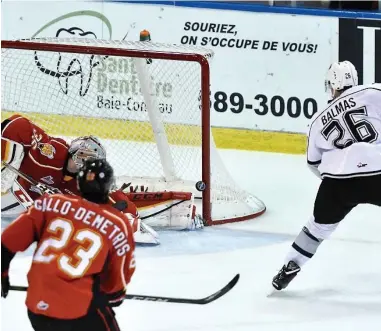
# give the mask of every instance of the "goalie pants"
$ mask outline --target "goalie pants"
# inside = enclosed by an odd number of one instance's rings
[[[34,330],[37,331],[103,331],[121,331],[116,320],[114,311],[109,307],[104,307],[90,312],[85,316],[77,319],[69,320],[58,319],[36,314],[28,310],[28,316]]]
[[[349,212],[355,207],[360,204],[370,204],[378,206],[381,206],[381,175],[374,175],[376,176],[358,177],[342,179],[330,178],[324,178],[322,181],[317,194],[314,207],[314,214],[315,222],[319,224],[334,224],[342,221]]]

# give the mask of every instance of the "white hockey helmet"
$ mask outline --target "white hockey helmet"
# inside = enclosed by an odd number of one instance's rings
[[[74,162],[80,169],[86,160],[106,159],[106,151],[104,147],[101,143],[96,137],[92,136],[85,136],[74,139],[71,143],[68,151],[72,158]]]
[[[334,97],[334,91],[341,91],[348,87],[358,86],[358,74],[356,69],[353,64],[349,61],[343,61],[341,62],[335,62],[331,64],[326,75],[325,86],[325,90],[330,93],[332,98]]]

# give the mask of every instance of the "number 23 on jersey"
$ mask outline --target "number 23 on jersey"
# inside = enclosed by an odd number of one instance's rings
[[[76,230],[70,220],[60,218],[56,218],[51,222],[46,230],[52,235],[50,237],[42,241],[35,253],[32,261],[39,263],[50,263],[55,260],[57,260],[57,264],[60,270],[70,277],[73,278],[79,278],[83,276],[90,267],[92,262],[100,252],[103,245],[103,239],[100,235],[88,229],[82,229]],[[76,243],[78,248],[70,255],[65,253],[65,249],[73,240]]]

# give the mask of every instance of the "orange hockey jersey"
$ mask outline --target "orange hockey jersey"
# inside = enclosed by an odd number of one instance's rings
[[[68,144],[63,139],[50,137],[45,131],[27,119],[19,115],[14,115],[2,122],[2,137],[7,138],[24,146],[24,157],[19,170],[36,180],[64,191],[65,188],[71,191],[77,191],[75,180],[70,180],[73,178],[65,178],[64,169],[66,165],[68,154]],[[18,181],[33,200],[41,196],[28,182],[19,177]],[[5,143],[2,139],[2,149]]]
[[[38,181],[58,189],[64,193],[71,192],[79,196],[75,178],[64,173],[68,157],[68,152],[69,146],[66,141],[60,138],[55,138],[50,136],[41,128],[26,118],[20,115],[14,115],[2,122],[2,137],[7,138],[24,146],[24,157],[19,170]],[[126,206],[122,212],[132,214],[134,218],[138,216],[138,212],[134,203],[132,203],[124,192],[117,190],[110,194],[110,203],[114,203],[118,201],[124,201]],[[24,179],[19,177],[18,182],[24,189],[29,196],[34,200],[41,196],[33,186]],[[2,149],[4,151],[6,142],[2,140]],[[22,197],[18,198],[23,201]],[[23,192],[19,191],[20,195]]]
[[[120,301],[125,295],[127,286],[135,269],[133,232],[130,224],[125,215],[111,206],[106,204],[100,205],[88,201],[80,197],[58,194],[38,198],[31,207],[2,232],[2,244],[12,253],[23,251],[36,241],[37,245],[28,277],[29,285],[26,302],[28,309],[35,313],[62,319],[72,319],[84,316],[99,298],[107,297],[110,303]]]

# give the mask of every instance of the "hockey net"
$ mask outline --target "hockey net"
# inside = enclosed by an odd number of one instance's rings
[[[143,185],[151,191],[169,190],[193,192],[202,202],[199,206],[208,225],[245,220],[256,217],[266,211],[263,202],[238,187],[233,180],[224,165],[215,146],[211,132],[209,88],[210,84],[209,62],[213,57],[213,52],[203,48],[139,42],[111,41],[88,39],[62,39],[48,38],[17,41],[2,41],[2,72],[1,76],[2,112],[3,119],[17,113],[29,118],[52,135],[63,137],[69,140],[82,135],[94,135],[101,139],[107,150],[107,158],[113,166],[119,183],[130,182],[134,185]],[[200,181],[206,185],[203,191],[196,190],[195,184]]]

